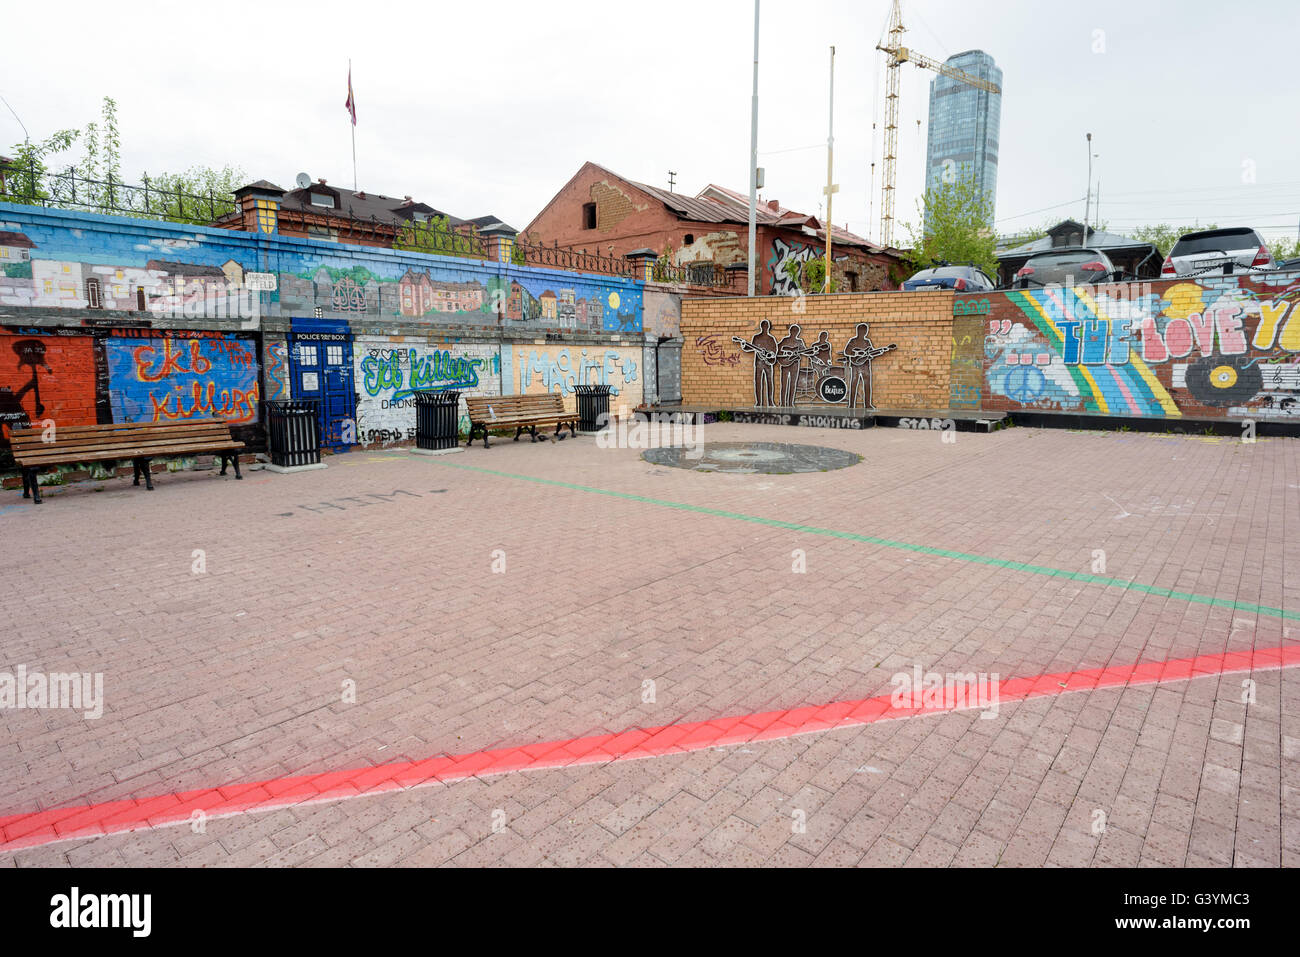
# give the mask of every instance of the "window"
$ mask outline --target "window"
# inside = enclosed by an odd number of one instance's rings
[[[313,345],[298,345],[299,362],[304,365],[312,366],[317,364],[317,347]]]
[[[0,247],[0,259],[6,259],[10,258],[9,253],[9,249],[6,247]]]
[[[91,278],[86,281],[85,288],[88,307],[92,309],[99,309],[103,308],[100,281],[96,278]]]
[[[596,203],[588,203],[583,205],[583,229],[596,229]]]
[[[309,193],[311,205],[331,208],[335,207],[336,203],[333,196],[319,193]]]
[[[145,290],[143,286],[136,286],[136,309],[141,312],[146,311],[147,307]]]
[[[685,245],[690,245],[694,243],[695,239],[694,234],[685,234],[683,241]]]
[[[308,230],[308,234],[310,238],[326,240],[338,242],[338,230],[319,226],[309,226]]]
[[[340,345],[335,345],[331,344],[326,346],[326,360],[328,365],[342,365],[343,361],[343,347]]]
[[[850,293],[858,291],[858,276],[856,272],[850,272],[845,273]]]
[[[52,295],[54,291],[53,281],[49,279],[43,279],[44,295]]]

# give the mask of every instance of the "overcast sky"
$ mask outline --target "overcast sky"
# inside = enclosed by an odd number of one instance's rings
[[[522,229],[586,159],[661,187],[676,170],[678,191],[693,194],[711,182],[747,190],[753,0],[661,0],[632,4],[608,0],[255,3],[185,4],[60,2],[56,16],[39,2],[7,5],[0,92],[35,139],[95,118],[102,95],[118,100],[125,175],[229,164],[288,188],[299,171],[351,188],[353,176],[349,119],[344,107],[349,56],[358,106],[357,163],[360,187],[394,196],[410,195],[463,218],[491,213]],[[997,212],[999,233],[1022,231],[1070,215],[1081,219],[1087,180],[1086,132],[1093,132],[1102,217],[1117,231],[1148,222],[1243,224],[1294,237],[1300,217],[1300,146],[1295,59],[1300,33],[1294,0],[1259,0],[1237,8],[1218,0],[1101,0],[1069,5],[1049,0],[904,0],[907,45],[939,59],[975,47],[989,52],[1005,72]],[[829,45],[836,45],[836,223],[875,237],[880,212],[880,141],[884,72],[876,46],[888,16],[889,0],[764,0],[760,74],[760,164],[768,170],[765,197],[816,214],[825,184]],[[924,164],[929,72],[903,66],[898,219],[912,222]],[[0,145],[23,140],[22,127],[0,105]]]

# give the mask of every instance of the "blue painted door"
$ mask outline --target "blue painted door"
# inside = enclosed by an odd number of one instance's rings
[[[291,326],[290,366],[293,398],[318,401],[322,446],[340,452],[347,451],[356,441],[355,411],[356,399],[353,378],[352,336],[347,321],[293,318]]]

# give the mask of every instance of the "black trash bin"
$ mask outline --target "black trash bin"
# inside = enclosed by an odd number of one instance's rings
[[[418,449],[432,451],[458,448],[460,391],[434,391],[424,390],[414,393],[416,405],[416,445]]]
[[[273,465],[286,468],[320,464],[321,460],[319,434],[319,421],[318,402],[314,400],[267,400],[265,404],[267,412],[267,425],[271,460]]]
[[[608,418],[611,386],[605,385],[580,385],[575,387],[579,419],[578,430],[585,432],[597,432],[608,424]]]

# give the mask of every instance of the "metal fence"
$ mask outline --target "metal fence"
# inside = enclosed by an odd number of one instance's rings
[[[161,188],[145,177],[141,184],[129,184],[111,177],[100,179],[79,175],[75,167],[54,174],[33,164],[28,166],[8,161],[0,170],[0,201],[11,203],[194,224],[207,224],[238,210],[233,194],[215,191],[199,194]]]
[[[98,179],[78,174],[74,167],[54,174],[35,164],[25,166],[12,161],[0,166],[0,202],[200,225],[230,225],[240,210],[234,194],[223,192],[192,193],[162,188],[145,177],[140,184],[128,184],[114,178]],[[329,212],[281,207],[277,214],[281,231],[302,234],[314,239],[339,242],[359,240],[400,250],[484,260],[495,254],[488,241],[475,230],[441,229],[430,223],[410,223],[356,215],[346,206]],[[510,247],[509,262],[518,265],[630,278],[643,278],[643,265],[623,257],[533,242],[518,236]],[[651,278],[656,282],[713,287],[727,286],[731,281],[723,268],[710,263],[676,266],[661,260],[652,263]]]

